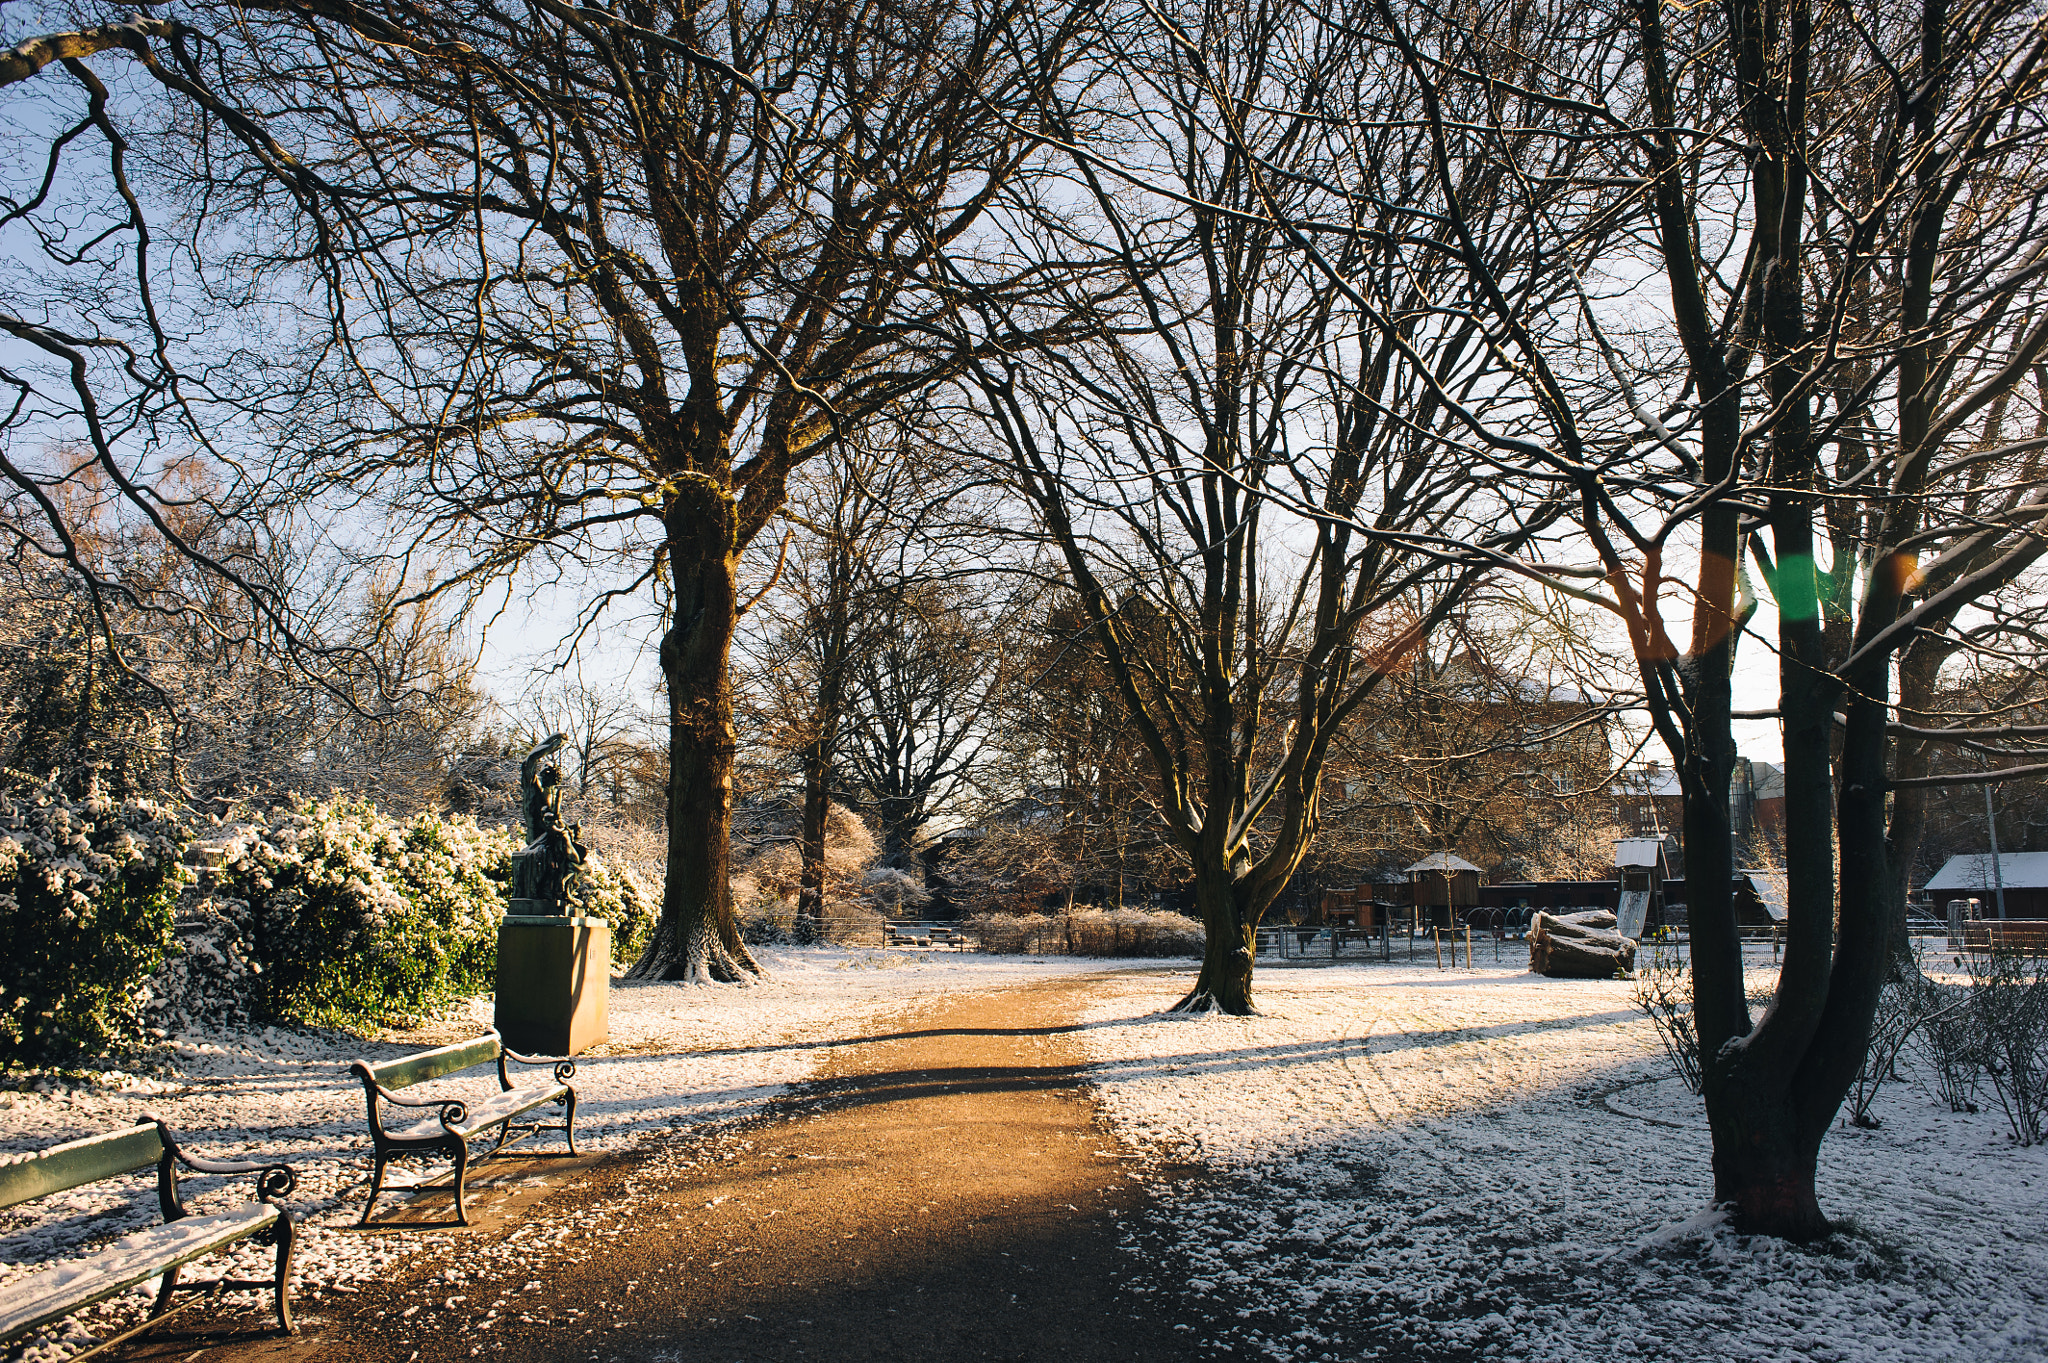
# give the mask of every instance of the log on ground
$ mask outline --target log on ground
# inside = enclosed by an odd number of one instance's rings
[[[1613,979],[1632,970],[1637,942],[1611,930],[1614,919],[1611,914],[1578,914],[1561,917],[1539,912],[1532,922],[1529,938],[1531,972],[1559,978]],[[1598,926],[1583,920],[1605,918],[1605,925]]]

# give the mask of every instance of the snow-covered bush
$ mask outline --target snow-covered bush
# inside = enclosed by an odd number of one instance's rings
[[[1062,915],[986,913],[969,916],[963,925],[976,936],[982,951],[1005,954],[1052,954],[1145,957],[1201,955],[1205,942],[1201,922],[1177,913],[1133,909],[1103,910],[1079,908]]]
[[[573,887],[577,913],[605,920],[611,929],[613,965],[631,965],[645,947],[659,917],[662,897],[633,867],[591,853]]]
[[[2048,960],[2005,949],[1971,957],[1970,1007],[1979,1043],[1979,1063],[1993,1084],[2009,1122],[2013,1138],[2021,1147],[2048,1143]]]
[[[931,893],[920,880],[906,871],[894,867],[874,866],[868,869],[862,879],[862,888],[877,911],[891,917],[910,917],[922,912],[932,899]]]
[[[1954,1113],[1973,1113],[1978,1110],[1975,1098],[1981,1070],[1976,1015],[1969,1006],[1969,987],[1924,978],[1919,984],[1920,1007],[1927,1019],[1915,1034],[1919,1052],[1927,1064],[1937,1097]]]
[[[321,1026],[414,1017],[491,985],[497,924],[505,909],[510,856],[520,847],[512,833],[479,828],[472,820],[421,815],[407,824],[394,823],[366,802],[339,795],[325,802],[302,801],[267,825],[249,829],[231,842],[217,880],[227,946],[251,964],[253,1001],[266,1016]]]
[[[51,783],[35,789],[0,789],[0,1040],[0,1066],[62,1062],[114,1052],[141,1039],[140,987],[172,948],[176,896],[185,874],[181,859],[191,833],[169,809],[142,800],[117,801],[94,792],[73,800]]]

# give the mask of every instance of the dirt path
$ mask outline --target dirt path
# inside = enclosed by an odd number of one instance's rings
[[[772,1117],[715,1143],[685,1137],[649,1154],[607,1160],[534,1200],[505,1189],[498,1225],[342,1308],[325,1302],[297,1340],[262,1342],[170,1334],[126,1356],[182,1360],[205,1344],[204,1360],[604,1359],[745,1360],[793,1358],[1088,1360],[1178,1359],[1191,1353],[1166,1304],[1129,1292],[1115,1219],[1138,1211],[1143,1191],[1078,1080],[1083,1058],[1072,1024],[1090,984],[1070,977],[972,996],[954,996],[895,1018],[838,1048],[828,1071],[779,1104]],[[575,1231],[532,1253],[506,1253],[522,1233],[561,1220]],[[406,1215],[432,1214],[424,1194]]]

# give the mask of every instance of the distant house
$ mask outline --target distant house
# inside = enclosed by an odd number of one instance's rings
[[[1788,910],[1785,878],[1782,872],[1757,869],[1739,870],[1731,878],[1731,892],[1738,927],[1766,928],[1786,921]],[[1665,880],[1663,887],[1667,922],[1685,922],[1690,915],[1686,881],[1683,877]]]
[[[1617,818],[1637,839],[1681,834],[1684,818],[1683,790],[1677,771],[1653,762],[1618,773],[1610,789]],[[1738,756],[1731,771],[1728,795],[1730,829],[1738,844],[1775,837],[1782,828],[1785,796],[1782,766]],[[1683,849],[1675,844],[1667,850],[1668,866],[1672,874],[1683,875]]]
[[[1480,901],[1480,868],[1452,853],[1436,852],[1403,869],[1412,887],[1412,903],[1432,921],[1447,927],[1453,920],[1454,910],[1475,907]]]
[[[1975,899],[1981,901],[1976,916],[1988,919],[1998,917],[1998,884],[2003,883],[2005,914],[2007,918],[2048,919],[2048,852],[2001,853],[1994,868],[1990,854],[1966,854],[1953,857],[1927,882],[1926,889],[1939,911],[1944,912],[1949,901]]]

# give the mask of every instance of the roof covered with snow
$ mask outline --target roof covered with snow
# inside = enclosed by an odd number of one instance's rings
[[[1926,884],[1927,891],[1987,890],[1995,888],[2000,882],[2008,889],[2029,889],[2048,888],[2048,852],[2000,853],[1995,875],[1989,854],[1968,854],[1952,857]]]
[[[1451,853],[1439,852],[1430,854],[1405,869],[1406,874],[1432,872],[1478,872],[1481,868]]]
[[[1767,914],[1776,922],[1787,921],[1789,898],[1787,876],[1781,871],[1758,869],[1744,869],[1739,873],[1746,878],[1762,903]]]
[[[1663,864],[1664,839],[1658,838],[1631,838],[1619,840],[1616,845],[1615,865],[1619,867],[1633,867],[1656,868]]]

